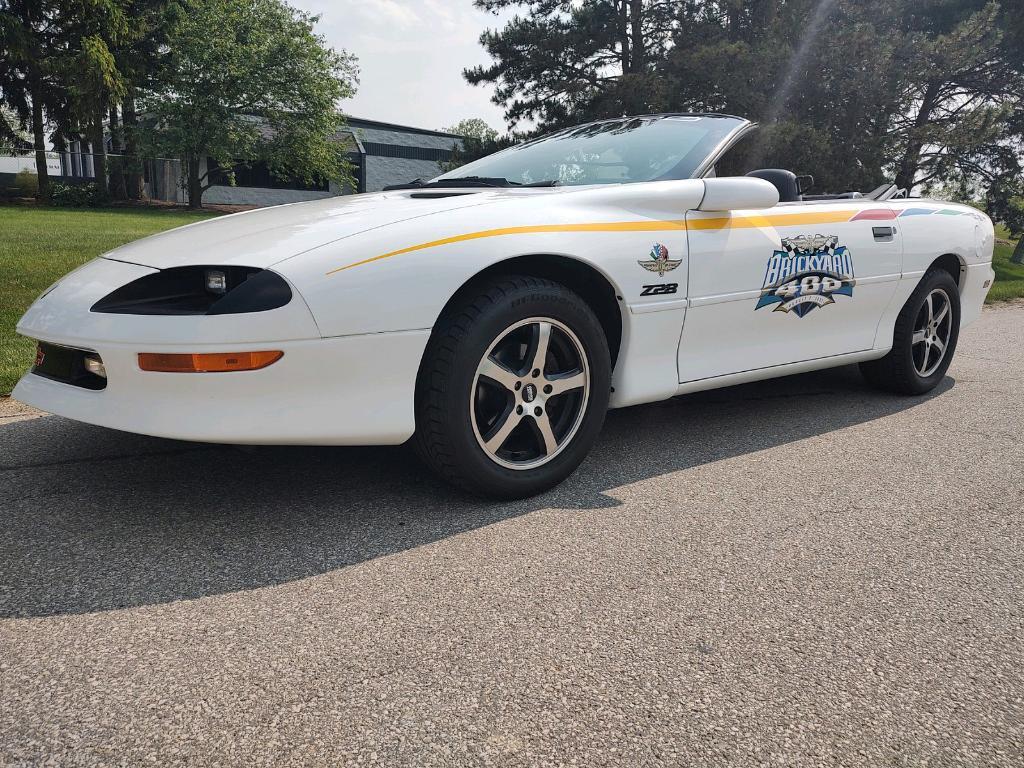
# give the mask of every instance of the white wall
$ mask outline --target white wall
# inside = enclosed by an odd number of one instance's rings
[[[0,156],[0,173],[9,173],[16,174],[24,170],[36,173],[35,154],[20,154]],[[62,168],[59,154],[52,152],[46,152],[47,173],[51,176],[62,176]]]

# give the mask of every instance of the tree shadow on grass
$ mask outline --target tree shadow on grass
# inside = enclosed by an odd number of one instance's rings
[[[611,412],[598,446],[577,473],[561,486],[539,497],[512,503],[494,503],[468,497],[437,481],[405,448],[330,448],[270,447],[247,450],[135,436],[51,417],[0,425],[0,618],[82,613],[164,603],[280,584],[405,550],[544,508],[601,509],[619,505],[607,492],[619,486],[827,433],[910,409],[954,386],[949,377],[930,396],[907,398],[870,391],[852,366],[675,398],[665,402]]]

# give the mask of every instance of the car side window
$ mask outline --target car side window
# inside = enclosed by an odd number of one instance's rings
[[[755,145],[752,138],[755,132],[751,131],[739,139],[713,166],[714,177],[724,177],[743,176],[748,172],[755,169],[750,157]]]

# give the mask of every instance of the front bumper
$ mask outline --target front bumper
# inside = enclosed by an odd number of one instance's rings
[[[28,372],[13,390],[14,398],[45,411],[94,425],[161,437],[218,443],[355,445],[398,444],[411,437],[415,427],[413,400],[419,363],[429,337],[427,330],[321,338],[315,322],[300,296],[281,309],[242,315],[163,317],[91,313],[89,307],[113,288],[152,271],[148,268],[100,259],[67,277],[29,309],[16,328],[20,334],[39,341],[96,352],[102,359],[107,375],[106,387],[98,392]],[[284,351],[282,359],[260,370],[219,373],[163,373],[140,370],[139,352],[166,353],[240,352],[271,349]]]
[[[108,375],[107,388],[96,392],[29,373],[19,381],[12,397],[36,408],[83,422],[135,433],[194,441],[247,444],[364,445],[400,444],[411,436],[415,428],[413,404],[417,368],[430,331],[412,331],[293,342],[275,346],[285,352],[281,360],[262,370],[224,373],[159,373],[140,371],[137,362],[138,345],[92,344],[102,358]],[[233,352],[267,347],[263,345],[234,345]],[[147,351],[176,352],[193,351],[180,346]]]

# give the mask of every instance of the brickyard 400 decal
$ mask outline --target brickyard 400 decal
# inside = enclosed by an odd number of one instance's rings
[[[838,245],[838,237],[817,234],[812,236],[805,235],[781,239],[782,250],[774,251],[768,262],[761,295],[754,310],[774,305],[774,311],[794,314],[802,318],[816,308],[835,303],[836,294],[852,297],[855,279],[852,255],[846,247]]]

